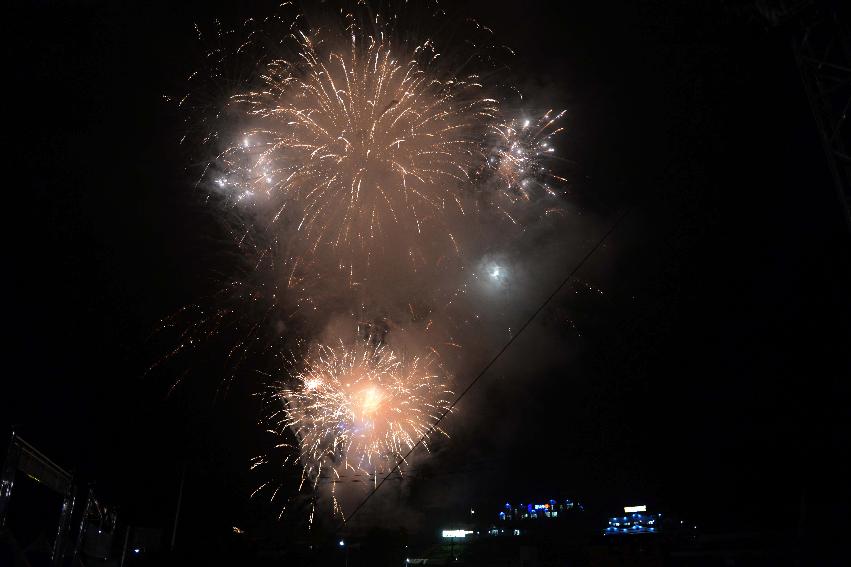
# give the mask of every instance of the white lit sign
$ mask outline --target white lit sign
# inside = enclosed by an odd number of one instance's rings
[[[641,505],[637,506],[625,506],[624,508],[624,513],[646,512],[647,508],[646,505]]]
[[[474,533],[470,530],[442,530],[442,537],[447,538],[465,538],[467,534]]]

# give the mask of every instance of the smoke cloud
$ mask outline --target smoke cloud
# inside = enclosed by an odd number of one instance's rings
[[[223,319],[231,318],[253,334],[233,347],[243,361],[258,343],[278,361],[271,375],[270,422],[302,472],[304,484],[317,492],[319,504],[341,515],[353,509],[427,430],[418,423],[408,428],[404,411],[379,418],[399,421],[389,426],[398,437],[379,463],[345,451],[365,445],[355,437],[388,431],[363,416],[362,377],[309,373],[310,360],[323,345],[358,350],[383,349],[402,360],[428,359],[433,376],[417,388],[435,388],[425,424],[442,414],[448,402],[438,402],[444,383],[461,392],[557,284],[583,248],[594,220],[580,215],[565,196],[566,182],[554,166],[563,114],[524,107],[496,62],[508,56],[488,29],[470,23],[464,51],[455,37],[446,55],[441,44],[405,14],[368,14],[353,12],[309,26],[289,13],[257,26],[234,54],[222,58],[210,76],[216,78],[233,57],[252,71],[204,124],[209,127],[202,148],[215,148],[215,157],[204,170],[200,182],[223,208],[243,266],[222,293],[225,306],[212,309]],[[429,450],[415,450],[371,507],[399,510],[409,488],[403,476],[442,451],[446,441],[429,435]],[[489,400],[464,400],[441,426],[452,436]],[[378,391],[367,402],[377,406],[390,396],[387,383],[370,377]],[[316,407],[332,399],[339,409],[317,420]],[[541,349],[563,348],[539,332]],[[535,367],[535,361],[524,360],[515,381]],[[305,375],[323,385],[316,399]],[[278,462],[266,455],[253,464],[257,466]]]

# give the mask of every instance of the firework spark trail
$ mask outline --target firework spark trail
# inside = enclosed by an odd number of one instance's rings
[[[501,134],[494,126],[498,110],[496,100],[481,95],[482,86],[476,77],[437,76],[428,72],[429,60],[437,56],[431,41],[412,49],[392,48],[389,41],[350,27],[350,44],[342,50],[330,46],[341,43],[325,30],[294,33],[299,57],[293,61],[273,60],[265,67],[259,88],[234,96],[231,102],[243,114],[248,125],[239,141],[220,154],[225,167],[249,183],[235,198],[266,199],[274,212],[273,223],[280,222],[292,209],[301,245],[308,253],[330,252],[340,269],[361,280],[377,256],[396,248],[411,258],[424,232],[445,231],[445,216],[464,213],[472,184],[470,175],[484,161],[482,141],[488,135]]]
[[[548,195],[555,196],[553,189],[547,185],[547,181],[567,182],[567,180],[550,172],[546,166],[547,159],[556,151],[551,139],[564,129],[557,125],[564,115],[564,110],[553,116],[551,110],[534,120],[529,118],[516,118],[506,122],[493,125],[499,134],[498,142],[494,145],[489,162],[497,171],[497,175],[503,187],[503,194],[509,197],[512,203],[521,198],[527,201],[532,199],[531,188],[533,184],[543,188]]]
[[[235,132],[208,134],[206,140],[232,139],[204,175],[212,190],[226,192],[235,204],[267,211],[254,227],[269,241],[287,244],[290,257],[310,261],[316,255],[348,276],[349,285],[367,282],[377,263],[391,260],[398,270],[405,264],[415,273],[449,252],[462,255],[464,247],[451,229],[477,213],[483,200],[516,224],[518,196],[529,200],[533,184],[553,192],[542,180],[553,176],[545,167],[554,150],[551,139],[563,114],[547,113],[536,119],[506,119],[496,94],[500,88],[485,83],[479,74],[455,72],[443,63],[433,39],[415,45],[396,39],[389,25],[371,33],[351,16],[344,30],[329,27],[304,30],[292,27],[285,39],[295,54],[287,59],[272,57],[260,66],[255,85],[228,98],[228,114],[236,123]],[[493,180],[494,191],[488,191],[484,179]]]
[[[244,222],[231,232],[250,266],[247,281],[228,284],[230,302],[206,313],[183,332],[174,354],[193,348],[225,328],[247,330],[227,353],[234,367],[249,359],[253,348],[274,349],[274,340],[261,340],[263,327],[281,326],[299,316],[314,333],[329,323],[318,314],[323,310],[386,319],[389,311],[404,304],[403,324],[430,339],[419,347],[429,355],[401,357],[383,343],[341,341],[336,347],[314,345],[303,361],[288,363],[284,379],[270,390],[271,431],[279,436],[295,435],[292,458],[301,468],[301,483],[316,487],[320,479],[350,473],[373,475],[390,470],[422,438],[451,404],[438,349],[460,349],[445,320],[454,318],[448,311],[470,309],[462,300],[482,246],[477,220],[483,211],[494,211],[498,228],[527,222],[531,203],[559,196],[553,186],[565,181],[547,169],[563,112],[506,119],[505,98],[485,65],[475,72],[477,56],[462,57],[453,72],[453,59],[442,56],[433,39],[411,43],[377,15],[368,24],[349,12],[343,26],[308,28],[298,16],[290,21],[287,32],[269,42],[278,46],[256,58],[252,46],[266,31],[255,28],[233,54],[248,58],[256,76],[239,86],[204,124],[202,147],[220,143],[215,160],[204,167],[200,184],[227,197]],[[226,50],[214,49],[207,56],[217,66],[228,60]],[[273,501],[281,487],[265,483],[255,493],[274,488]],[[264,455],[252,462],[252,468],[271,463]],[[218,66],[210,76],[224,76]],[[545,214],[559,208],[550,202]]]
[[[298,441],[303,481],[318,482],[323,468],[331,469],[337,477],[346,470],[371,474],[387,471],[428,432],[438,416],[444,413],[451,402],[452,392],[447,389],[433,357],[401,357],[385,345],[373,346],[363,341],[349,347],[341,342],[337,347],[319,345],[305,360],[291,368],[292,381],[272,389],[271,402],[280,409],[273,417],[276,433],[283,437],[288,429],[294,433]]]

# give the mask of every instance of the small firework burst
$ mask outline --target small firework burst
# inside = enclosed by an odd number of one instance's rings
[[[324,472],[337,478],[348,471],[375,476],[391,472],[399,463],[401,473],[405,464],[404,457],[419,441],[428,451],[428,440],[433,434],[446,435],[435,423],[448,411],[452,394],[445,384],[446,378],[433,356],[401,356],[385,345],[375,346],[362,340],[350,346],[341,343],[336,347],[317,345],[302,362],[290,364],[290,376],[286,383],[273,387],[268,400],[273,410],[269,419],[270,430],[285,438],[289,429],[298,441],[298,463],[302,469],[302,482],[318,483]]]

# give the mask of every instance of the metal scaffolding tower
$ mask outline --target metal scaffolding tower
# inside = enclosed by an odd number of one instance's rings
[[[58,566],[64,559],[67,536],[74,507],[76,491],[72,475],[60,467],[20,437],[13,433],[2,469],[0,469],[0,529],[4,526],[15,483],[16,473],[20,471],[49,489],[61,495],[63,499],[55,538],[51,553],[51,561]]]
[[[827,0],[758,0],[755,5],[772,27],[785,27],[791,31],[793,51],[818,132],[849,231],[851,231],[851,155],[848,150],[851,138],[847,120],[851,104],[851,33],[847,22],[841,15],[841,2]]]

